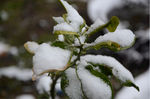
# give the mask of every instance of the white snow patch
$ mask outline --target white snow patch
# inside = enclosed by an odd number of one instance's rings
[[[134,42],[135,36],[132,31],[127,29],[122,29],[124,30],[117,30],[114,32],[110,32],[102,36],[99,36],[94,42],[94,43],[89,44],[85,45],[85,47],[92,46],[98,44],[102,42],[105,42],[110,41],[118,43],[121,47],[128,47],[129,46]]]
[[[84,22],[84,20],[83,19],[75,9],[65,1],[64,0],[60,0],[66,9],[68,15],[67,18],[68,22],[70,22],[70,24],[76,31],[80,31],[79,30],[80,24],[81,26]]]
[[[11,53],[13,55],[17,56],[18,54],[18,49],[16,47],[8,45],[8,44],[1,42],[0,43],[0,55],[4,53]]]
[[[114,76],[123,82],[123,83],[129,80],[134,83],[134,80],[132,74],[121,64],[114,58],[112,57],[99,55],[93,56],[95,55],[88,55],[81,57],[82,67],[88,66],[86,65],[88,64],[86,63],[91,62],[95,64],[103,64],[111,68],[112,68],[112,72]]]
[[[80,46],[80,42],[82,44],[84,44],[86,37],[84,36],[80,36],[79,39],[75,38],[74,45],[76,46]]]
[[[67,31],[76,32],[76,31],[72,26],[67,23],[59,23],[61,24],[56,24],[58,25],[54,26],[54,31],[53,29],[54,33],[56,31]]]
[[[26,69],[20,68],[16,66],[9,66],[11,67],[6,67],[0,68],[0,77],[5,76],[9,78],[15,78],[22,81],[26,81],[31,80],[32,76],[32,70],[30,69]]]
[[[0,54],[4,53],[9,51],[10,47],[10,46],[1,42],[0,43]]]
[[[53,17],[53,18],[58,24],[63,23],[65,22],[63,18],[64,17]]]
[[[58,35],[58,40],[60,41],[64,41],[64,36],[62,35]]]
[[[33,78],[35,75],[35,77],[43,73],[48,72],[51,70],[63,70],[67,64],[69,60],[70,56],[70,51],[62,49],[58,47],[53,47],[48,44],[44,43],[40,45],[39,46],[36,51],[34,56],[33,57],[33,69],[34,73]]]
[[[140,90],[139,93],[137,90],[133,88],[129,88],[125,87],[120,90],[117,95],[115,99],[149,99],[150,97],[150,70],[147,71],[139,76],[135,78],[135,83],[139,86]]]
[[[96,77],[89,73],[90,72],[86,70],[79,65],[79,67],[78,71],[79,77],[81,80],[83,87],[83,89],[85,93],[89,99],[111,99],[111,90],[110,86],[106,84],[103,80],[97,77]]]
[[[90,18],[94,21],[98,18],[102,19],[104,21],[108,21],[107,16],[108,13],[112,8],[117,7],[118,7],[123,3],[121,2],[125,0],[89,0],[88,5],[88,14]]]
[[[43,75],[37,80],[37,82],[36,87],[39,93],[49,92],[50,90],[50,86],[52,82],[51,78],[48,76],[47,75],[47,74]]]
[[[69,84],[65,89],[65,91],[70,98],[73,99],[82,99],[82,95],[81,86],[80,82],[76,75],[75,69],[71,68],[70,68],[65,71],[68,81],[69,79]]]
[[[35,97],[33,95],[29,94],[23,94],[18,96],[14,99],[35,99]]]

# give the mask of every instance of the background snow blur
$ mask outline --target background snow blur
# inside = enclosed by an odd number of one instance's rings
[[[23,46],[24,42],[33,40],[40,43],[52,41],[56,38],[52,34],[54,23],[51,16],[58,16],[62,15],[65,11],[57,0],[1,0],[0,3],[0,99],[35,99],[39,98],[44,99],[48,96],[46,92],[48,92],[50,88],[51,79],[45,75],[35,82],[32,82],[31,78],[32,74],[32,55],[26,52]],[[121,62],[124,66],[130,70],[135,78],[136,83],[141,89],[140,94],[135,90],[131,88],[121,88],[121,87],[116,80],[112,80],[115,89],[116,99],[123,99],[122,97],[130,99],[143,99],[143,95],[148,99],[150,92],[150,74],[148,70],[149,66],[149,42],[150,38],[149,25],[149,4],[148,0],[67,0],[75,7],[87,22],[88,25],[91,25],[98,17],[106,22],[113,16],[118,16],[121,20],[119,28],[128,28],[132,30],[135,34],[137,38],[135,45],[131,48],[127,50],[116,53],[106,49],[102,49],[97,51],[89,50],[88,53],[96,54],[109,55],[114,57]],[[60,86],[59,81],[56,89],[58,97],[64,97],[60,90]],[[97,36],[105,34],[102,30],[101,32],[91,37],[89,42],[92,42]]]

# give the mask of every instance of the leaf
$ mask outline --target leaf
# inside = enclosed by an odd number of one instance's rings
[[[114,51],[118,51],[126,49],[130,47],[134,44],[135,40],[135,36],[132,31],[128,30],[129,29],[126,29],[122,30],[117,30],[114,32],[110,32],[102,36],[99,36],[93,43],[85,44],[84,46],[85,50],[87,50],[93,48],[97,50],[102,48],[106,48],[110,49]]]
[[[133,83],[129,80],[128,80],[124,83],[123,84],[124,86],[133,87],[139,91],[140,91],[139,87]]]
[[[94,70],[92,65],[89,65],[85,67],[90,73],[97,77],[101,77],[99,78],[101,79],[110,86],[112,93],[112,99],[113,99],[114,93],[113,95],[113,90],[112,85],[108,78],[105,74],[102,73],[97,71],[98,70]]]
[[[94,34],[104,29],[105,28],[106,28],[110,31],[108,32],[114,32],[119,24],[119,18],[115,16],[113,16],[110,20],[110,21],[105,24],[102,20],[98,19],[99,20],[96,20],[94,24],[90,26],[89,30],[87,31],[88,37],[89,37]]]
[[[67,31],[55,31],[54,34],[61,35],[67,34],[70,35],[77,35],[78,36],[77,32]]]
[[[83,64],[82,67],[83,67],[88,66],[86,65],[90,63],[95,64],[95,68],[94,67],[93,65],[93,70],[94,68],[95,70],[96,66],[100,65],[107,66],[109,68],[111,68],[113,76],[114,76],[123,84],[127,86],[132,86],[136,88],[138,91],[138,87],[134,84],[134,80],[132,75],[131,72],[128,71],[123,65],[118,62],[115,58],[106,56],[99,55],[93,56],[95,55],[85,55],[87,56],[83,56],[82,55],[81,60],[84,60],[80,62],[86,64],[85,66]]]
[[[68,45],[64,42],[60,41],[56,41],[52,43],[51,46],[59,47],[63,49],[66,49]]]
[[[119,51],[123,49],[124,49],[126,48],[121,48],[121,46],[120,45],[116,43],[111,41],[106,41],[108,42],[103,42],[90,46],[89,46],[85,48],[86,50],[93,49],[99,50],[99,49],[103,48],[107,48],[113,51]]]
[[[119,18],[115,16],[112,16],[112,17],[108,23],[107,24],[107,28],[109,31],[110,32],[114,32],[119,24]]]
[[[88,63],[90,64],[94,67],[99,67],[99,69],[101,72],[102,73],[106,75],[107,76],[112,76],[113,75],[112,72],[112,68],[109,67],[103,64],[94,64],[90,62]]]
[[[61,88],[63,91],[64,92],[65,92],[65,88],[69,85],[69,80],[67,78],[66,74],[64,72],[61,77]]]

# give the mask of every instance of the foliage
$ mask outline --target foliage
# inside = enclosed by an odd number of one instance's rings
[[[123,50],[132,46],[135,39],[135,35],[129,30],[117,30],[117,26],[119,25],[119,20],[115,15],[106,23],[101,20],[100,19],[90,26],[87,25],[85,21],[78,13],[73,7],[63,0],[59,0],[66,10],[68,14],[65,14],[61,17],[53,17],[57,24],[54,27],[53,33],[59,37],[55,41],[48,44],[44,43],[40,45],[34,42],[26,42],[25,47],[30,53],[34,54],[33,61],[33,70],[34,74],[33,76],[33,80],[37,79],[37,77],[45,73],[49,73],[52,79],[51,89],[50,93],[52,98],[55,99],[55,86],[57,81],[61,76],[61,85],[62,89],[70,99],[91,99],[91,97],[94,99],[113,99],[113,90],[112,85],[110,80],[113,76],[117,78],[123,85],[131,87],[135,87],[138,91],[140,89],[135,84],[132,75],[128,70],[121,65],[118,61],[111,57],[99,55],[86,55],[86,51],[90,49],[94,49],[98,50],[102,48],[108,48],[113,51],[118,51]],[[102,36],[98,37],[95,41],[91,43],[87,43],[88,38],[95,33],[100,31],[106,29],[110,32]],[[60,62],[58,61],[61,61],[61,64],[56,64]],[[54,52],[48,52],[52,50]],[[59,50],[61,53],[58,54]],[[53,55],[51,54],[56,53]]]

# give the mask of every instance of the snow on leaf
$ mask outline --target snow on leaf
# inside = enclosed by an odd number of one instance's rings
[[[105,27],[105,24],[102,20],[98,19],[97,19],[94,24],[92,24],[86,33],[90,36],[90,35],[94,34],[94,33],[99,31]]]
[[[58,24],[55,26],[54,27],[53,33],[55,34],[59,34],[57,35],[62,34],[77,34],[75,29],[67,23],[65,22],[66,23],[62,23]]]
[[[138,91],[138,87],[135,85],[134,84],[134,80],[132,74],[121,64],[115,59],[113,57],[98,55],[97,56],[91,55],[87,55],[82,57],[81,56],[82,63],[82,67],[84,67],[88,65],[88,63],[98,64],[107,66],[108,67],[112,68],[112,73],[116,78],[120,80],[122,84],[124,84],[128,86],[132,86],[136,88]],[[130,85],[127,85],[128,82],[130,82]]]
[[[74,8],[65,1],[64,0],[60,0],[60,1],[65,8],[67,12],[66,20],[70,23],[70,24],[76,31],[76,32],[80,30],[81,29],[79,29],[82,24],[84,24],[84,20]]]
[[[83,90],[86,96],[90,99],[111,99],[112,95],[111,93],[111,89],[109,85],[106,83],[100,78],[92,74],[87,70],[83,67],[84,63],[82,63],[78,65],[79,69],[78,67],[78,73],[79,77],[81,80]]]
[[[44,43],[40,45],[39,44],[38,48],[36,48],[36,51],[34,52],[33,61],[33,72],[34,72],[33,76],[33,80],[35,80],[37,76],[42,75],[44,73],[57,71],[61,71],[65,70],[68,66],[68,63],[70,59],[70,51],[62,49],[58,47],[53,47],[48,44]],[[36,46],[32,45],[34,46],[30,47],[30,48],[35,49],[33,48],[38,46]]]
[[[61,84],[63,89],[69,98],[70,96],[70,99],[82,99],[83,95],[82,96],[81,85],[79,79],[78,80],[75,70],[76,69],[70,68],[66,70],[65,73],[65,77],[66,78],[62,79],[61,83],[62,82]]]
[[[63,17],[53,17],[53,19],[56,23],[61,24],[59,23],[64,23],[65,22]]]
[[[86,49],[92,48],[99,49],[103,47],[109,48],[116,51],[122,50],[128,48],[132,46],[135,40],[135,36],[132,31],[128,30],[129,29],[125,29],[123,30],[117,30],[114,32],[110,32],[102,36],[99,36],[93,43],[89,44],[85,44],[84,48],[88,48]]]
[[[105,22],[99,19],[96,20],[94,24],[91,25],[89,29],[86,33],[89,35],[87,36],[90,36],[95,33],[100,31],[105,28],[107,28],[110,32],[114,32],[119,24],[119,20],[118,17],[114,16],[110,19],[110,21],[106,23],[103,23]]]

